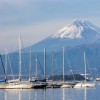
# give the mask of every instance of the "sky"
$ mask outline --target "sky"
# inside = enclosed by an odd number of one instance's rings
[[[100,0],[0,0],[0,53],[4,53],[6,47],[9,53],[17,49],[18,49],[18,38],[20,34],[22,41],[24,45],[24,47],[30,46],[42,40],[58,31],[59,29],[65,26],[71,21],[75,19],[86,20],[91,22],[95,25],[99,27],[100,27]]]

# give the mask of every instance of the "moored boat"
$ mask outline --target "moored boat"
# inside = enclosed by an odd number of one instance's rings
[[[85,81],[77,83],[74,87],[75,88],[94,88],[95,87],[95,83],[91,81],[90,82],[86,80],[86,62],[85,51],[84,54],[84,60],[85,72]]]
[[[33,84],[27,81],[25,82],[26,81],[23,81],[19,82],[15,82],[9,83],[6,85],[6,89],[29,89],[33,87],[34,87]]]
[[[63,82],[61,86],[61,88],[73,88],[76,83],[73,82],[75,81],[71,82],[65,82],[65,70],[64,72],[65,62],[64,63],[65,59],[64,54],[65,50],[63,46]]]
[[[64,82],[63,84],[62,82],[61,88],[72,88],[78,83],[74,82]]]
[[[94,88],[95,86],[95,84],[94,83],[84,82],[80,82],[82,83],[78,83],[73,87],[76,88]]]

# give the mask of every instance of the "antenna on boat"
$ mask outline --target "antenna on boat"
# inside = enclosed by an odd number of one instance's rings
[[[64,56],[65,48],[63,46],[63,83],[65,80],[64,73],[65,75],[64,71],[64,67],[65,66],[64,62],[65,64],[64,59],[65,59]]]
[[[54,52],[52,52],[52,80],[54,80]]]
[[[8,66],[7,57],[7,49],[5,49],[5,71],[7,75],[7,64]]]
[[[46,48],[44,48],[44,80],[46,80]]]
[[[38,77],[38,73],[37,70],[38,72],[37,66],[38,68],[38,64],[37,55],[36,57],[36,80]]]
[[[84,51],[84,60],[85,72],[85,83],[86,81],[86,56]]]
[[[19,35],[19,80],[21,80],[21,37]]]
[[[32,51],[30,47],[30,57],[29,68],[29,80],[30,82],[30,77],[31,77],[30,73],[32,64]]]

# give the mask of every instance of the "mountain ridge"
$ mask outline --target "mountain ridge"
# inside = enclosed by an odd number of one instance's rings
[[[61,30],[56,33],[49,36],[43,40],[33,45],[32,46],[33,50],[35,51],[39,51],[39,52],[43,51],[43,48],[47,48],[48,51],[56,51],[60,50],[63,46],[66,47],[71,47],[80,45],[84,44],[99,43],[100,43],[100,28],[97,27],[90,22],[86,21],[79,20],[75,20],[73,21],[66,26],[65,29],[59,29]],[[66,31],[67,29],[67,33]],[[72,28],[69,28],[70,27]]]
[[[39,61],[42,68],[43,70],[44,62],[43,64],[44,60],[43,52],[45,47],[46,49],[46,71],[48,75],[52,73],[51,65],[52,63],[52,52],[54,52],[55,56],[55,62],[54,67],[56,72],[60,74],[62,74],[62,48],[64,45],[65,49],[65,66],[66,68],[65,73],[67,73],[70,69],[68,65],[69,65],[67,61],[66,56],[69,58],[69,61],[72,68],[72,70],[79,70],[79,72],[83,71],[84,73],[84,62],[83,55],[84,51],[86,52],[86,56],[88,60],[89,64],[92,69],[97,69],[93,72],[96,73],[100,73],[100,66],[99,68],[100,62],[100,39],[99,37],[95,37],[95,38],[93,37],[97,35],[95,34],[99,34],[99,28],[95,28],[96,26],[93,28],[94,25],[92,25],[92,30],[87,31],[87,30],[91,28],[84,28],[87,29],[84,31],[85,32],[80,34],[84,34],[89,36],[85,36],[85,40],[84,38],[73,38],[74,39],[66,38],[52,38],[52,36],[50,36],[47,38],[29,47],[25,48],[24,49],[22,53],[22,62],[23,68],[21,69],[25,69],[27,72],[28,67],[29,63],[30,47],[32,51],[32,63],[33,67],[32,68],[32,72],[35,71],[35,66],[36,56],[38,56]],[[10,59],[11,57],[12,66],[14,66],[14,70],[16,74],[16,70],[18,70],[18,52],[17,50],[16,54],[12,53]],[[81,25],[77,23],[79,26]],[[96,31],[94,29],[98,30]],[[93,33],[96,32],[97,32],[98,33]],[[27,60],[24,59],[27,58]],[[91,36],[92,33],[92,38]],[[23,52],[26,51],[25,53]],[[12,56],[14,55],[15,57]],[[82,36],[84,37],[84,35]]]
[[[90,31],[92,32],[90,36],[92,35],[96,37],[97,39],[99,37],[100,39],[100,28],[97,27],[90,22],[88,21],[79,20],[75,20],[73,21],[66,26],[62,28],[57,32],[54,34],[50,36],[53,38],[65,38],[70,39],[81,38],[85,38],[88,36],[84,36],[84,31],[87,31],[85,30]]]

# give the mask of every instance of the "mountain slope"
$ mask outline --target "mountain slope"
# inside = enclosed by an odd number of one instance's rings
[[[85,50],[88,63],[90,63],[86,66],[89,68],[89,64],[92,69],[93,73],[100,73],[100,29],[89,22],[87,21],[75,20],[63,28],[58,31],[57,33],[53,34],[47,38],[31,46],[32,52],[32,64],[31,73],[35,75],[36,56],[37,55],[38,57],[39,62],[38,63],[38,72],[40,75],[41,76],[42,74],[40,66],[41,66],[43,70],[44,62],[44,60],[43,49],[46,48],[46,72],[48,75],[52,74],[52,67],[51,69],[52,63],[52,51],[54,51],[54,68],[55,74],[62,74],[62,48],[64,45],[65,49],[65,73],[69,73],[68,72],[70,69],[69,64],[67,60],[67,56],[68,57],[72,70],[77,70],[80,72],[84,73],[84,66],[83,53]],[[23,52],[22,54],[22,74],[28,74],[30,60],[30,47],[28,47],[23,50],[27,52]],[[14,52],[10,54],[11,64],[13,68],[14,73],[18,74],[19,67],[18,60],[18,52]],[[8,68],[9,70],[11,69],[9,68]],[[8,71],[9,73],[11,72],[9,71]],[[88,69],[86,70],[88,71]],[[0,71],[2,71],[1,69]]]
[[[60,38],[75,39],[76,38],[77,39],[81,38],[86,39],[88,38],[91,39],[91,37],[96,39],[100,38],[100,32],[99,34],[100,30],[99,28],[95,26],[91,23],[87,21],[77,20],[75,20],[73,21],[68,25],[59,30],[58,32],[53,35],[51,36],[55,38]]]
[[[90,67],[93,74],[97,74],[99,73],[100,75],[100,44],[95,43],[93,44],[84,44],[79,46],[71,47],[66,47],[65,50],[65,73],[68,74],[70,70],[73,70],[77,73],[84,73],[84,60],[83,56],[85,50],[86,53],[87,69],[87,73],[91,70],[88,70]],[[36,54],[38,57],[38,74],[41,76],[43,76],[43,73],[42,73],[44,66],[43,68],[44,64],[44,58],[43,49],[42,52],[34,52],[34,49],[31,50],[33,51],[31,55],[32,57],[32,61],[31,74],[35,75],[36,65]],[[62,64],[63,66],[62,55],[62,47],[59,51],[58,53],[58,51],[54,52],[54,71],[55,75],[60,74],[61,76],[63,69]],[[22,53],[22,75],[26,74],[27,76],[29,72],[30,56],[30,52],[26,52],[28,53]],[[13,73],[18,75],[19,71],[19,58],[18,60],[19,56],[18,53],[13,53],[9,55],[9,59],[10,57]],[[46,52],[46,73],[47,75],[51,75],[52,73],[52,52]],[[8,76],[11,73],[9,64],[8,65]],[[1,72],[3,70],[0,70],[0,74]],[[71,68],[69,67],[71,66],[72,69],[69,69]],[[70,66],[69,66],[69,64],[70,62]],[[41,70],[42,67],[42,72]]]
[[[39,52],[43,50],[44,47],[47,48],[48,51],[56,51],[60,50],[63,46],[66,47],[71,46],[69,47],[77,46],[83,44],[99,43],[100,43],[100,28],[99,28],[95,26],[91,23],[87,21],[77,20],[72,21],[70,24],[69,24],[58,31],[57,33],[53,34],[47,38],[32,46],[32,47],[34,50],[35,51],[39,51]]]

